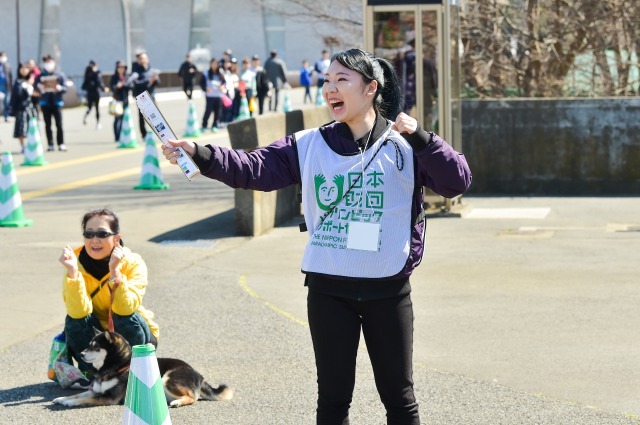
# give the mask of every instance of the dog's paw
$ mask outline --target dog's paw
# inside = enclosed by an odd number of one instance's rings
[[[54,404],[67,405],[69,401],[67,397],[58,397],[52,400],[52,401]]]

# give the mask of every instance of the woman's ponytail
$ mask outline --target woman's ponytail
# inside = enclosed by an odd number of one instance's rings
[[[396,119],[398,114],[404,110],[404,96],[398,76],[393,66],[387,59],[380,58],[373,59],[378,62],[383,72],[384,80],[381,87],[378,90],[375,104],[382,116],[392,121]]]

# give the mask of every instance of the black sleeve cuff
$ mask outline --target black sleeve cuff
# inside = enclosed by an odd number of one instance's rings
[[[196,143],[194,143],[196,147],[196,152],[192,158],[195,163],[202,172],[206,172],[211,165],[211,159],[213,155],[212,151],[206,146],[201,146]]]
[[[412,134],[402,133],[401,134],[410,145],[415,152],[419,152],[427,148],[430,144],[434,143],[434,133],[425,131],[422,127],[417,127],[416,131]]]

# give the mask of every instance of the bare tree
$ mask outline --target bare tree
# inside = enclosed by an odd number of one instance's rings
[[[359,47],[363,46],[362,33],[363,15],[362,4],[361,0],[324,0],[320,1],[304,0],[250,0],[255,4],[267,11],[297,21],[309,24],[309,30],[315,31],[317,36],[322,37],[326,46],[331,50],[339,50],[354,47]]]
[[[579,93],[583,95],[632,95],[638,82],[630,79],[634,51],[637,59],[640,16],[640,8],[635,0],[465,0],[465,6],[461,15],[461,29],[465,52],[463,64],[467,89],[476,95],[498,97],[508,94],[511,88],[520,96],[529,97],[533,96],[548,97]],[[590,75],[589,84],[569,84],[570,76],[575,74]]]
[[[486,97],[520,96],[524,97],[597,96],[638,95],[638,58],[640,54],[640,4],[638,0],[463,0],[460,16],[461,39],[464,47],[462,62],[462,77],[466,92],[473,96]],[[250,0],[266,11],[290,19],[306,23],[331,51],[362,45],[362,2],[358,0]]]

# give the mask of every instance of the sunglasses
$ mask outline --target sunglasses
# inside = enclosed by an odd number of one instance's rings
[[[100,239],[104,239],[110,236],[115,235],[116,235],[116,233],[112,233],[104,230],[101,230],[97,231],[84,231],[83,233],[83,237],[87,239],[91,239],[95,237],[97,237]]]

